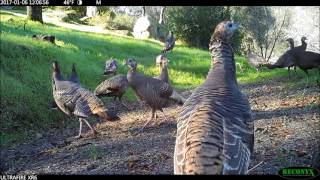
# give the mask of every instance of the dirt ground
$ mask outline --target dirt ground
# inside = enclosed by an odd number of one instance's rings
[[[31,142],[19,145],[10,149],[1,149],[1,171],[7,174],[21,173],[26,174],[173,174],[173,157],[176,129],[176,119],[180,106],[174,105],[164,110],[169,118],[166,122],[160,112],[157,122],[137,135],[133,135],[142,127],[150,115],[150,109],[137,103],[130,104],[135,110],[129,111],[122,107],[118,107],[121,120],[116,122],[99,122],[93,118],[89,120],[100,133],[94,138],[86,125],[83,130],[84,138],[77,140],[72,139],[78,132],[79,124],[75,117],[64,123],[61,129],[50,129],[46,134],[38,134],[38,138]],[[247,85],[242,84],[240,89],[248,95],[255,121],[255,139],[254,152],[250,166],[260,165],[250,171],[249,174],[277,174],[280,167],[295,166],[307,166],[320,167],[319,153],[320,149],[320,110],[319,89],[316,85],[302,88],[288,87],[284,86],[282,82],[289,79],[283,78],[274,80],[267,80],[263,83]],[[184,92],[183,95],[188,96],[192,92]],[[110,104],[111,99],[103,99]]]

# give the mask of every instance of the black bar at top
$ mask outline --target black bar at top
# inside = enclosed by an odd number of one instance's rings
[[[165,6],[163,5],[169,6],[180,5],[178,6],[185,5],[213,5],[217,6],[222,5],[222,6],[235,5],[239,6],[256,5],[284,5],[282,6],[291,5],[320,5],[320,0],[1,0],[1,7],[7,4],[2,4],[2,2],[11,2],[10,6],[11,5],[17,5],[21,6],[25,5],[29,5],[58,6],[80,6],[78,5],[85,6],[117,6],[128,5],[139,6],[143,5],[156,6]],[[19,1],[19,4],[15,4],[16,1]],[[21,3],[24,2],[24,4]]]

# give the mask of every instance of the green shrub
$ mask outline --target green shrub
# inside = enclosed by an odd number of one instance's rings
[[[76,14],[82,17],[86,15],[86,6],[58,6],[54,9],[65,11],[69,10],[73,10],[77,13]]]
[[[74,10],[69,10],[65,12],[65,15],[61,20],[65,22],[72,23],[87,24],[83,21],[80,21],[80,20],[82,17],[82,15],[81,15]]]
[[[87,20],[88,24],[92,25],[96,25],[104,27],[107,29],[114,30],[127,30],[131,31],[133,29],[134,23],[134,18],[126,14],[122,14],[116,15],[111,11],[106,12],[98,13],[100,14]]]
[[[230,11],[228,7],[218,6],[208,6],[210,7],[202,6],[190,6],[186,7],[167,7],[165,15],[165,21],[169,30],[173,31],[176,37],[184,41],[189,44],[197,47],[206,48],[208,47],[209,41],[213,30],[216,25],[220,22],[224,20],[230,20]]]
[[[91,25],[95,25],[93,26],[97,25],[100,26],[105,27],[107,26],[109,21],[111,21],[110,12],[104,12],[100,13],[98,14],[100,15],[87,19],[87,23]]]
[[[115,16],[115,18],[110,21],[109,20],[106,28],[110,29],[123,30],[127,30],[131,31],[133,29],[134,23],[134,18],[125,14],[122,14]]]

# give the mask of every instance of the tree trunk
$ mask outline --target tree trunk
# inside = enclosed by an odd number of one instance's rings
[[[145,6],[141,6],[143,7],[143,16],[147,15],[146,14],[146,7]]]
[[[27,6],[27,19],[29,20],[38,21],[42,23],[43,23],[42,14],[42,6]]]
[[[162,7],[160,14],[159,23],[160,24],[164,24],[164,20],[163,19],[164,15],[164,11],[166,7],[167,6]]]

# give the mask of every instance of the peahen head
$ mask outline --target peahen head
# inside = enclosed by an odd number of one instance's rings
[[[213,40],[220,40],[228,42],[232,39],[234,33],[238,28],[239,30],[240,24],[236,23],[232,21],[222,21],[217,25],[211,38],[211,42]]]
[[[114,59],[110,59],[106,61],[105,70],[103,74],[104,75],[115,74],[117,70],[118,66],[117,61]]]

